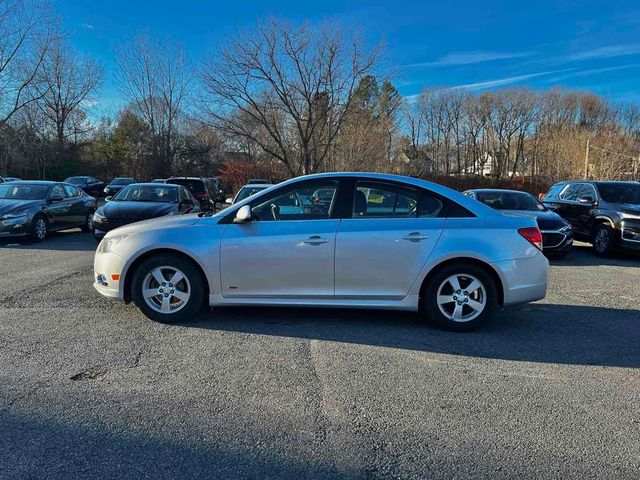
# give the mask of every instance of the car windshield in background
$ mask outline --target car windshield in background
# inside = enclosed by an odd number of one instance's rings
[[[243,187],[238,194],[236,200],[236,202],[242,201],[252,195],[268,188],[267,186],[262,186],[260,187]]]
[[[168,179],[165,183],[172,184],[181,185],[185,187],[193,193],[198,192],[206,192],[206,186],[202,180],[192,179]]]
[[[45,199],[49,186],[47,185],[38,185],[19,183],[21,184],[0,185],[0,199],[17,200],[28,200]]]
[[[111,183],[111,185],[128,185],[135,182],[133,178],[115,178]]]
[[[115,201],[129,201],[152,202],[158,202],[165,203],[177,201],[177,188],[173,187],[159,186],[129,186],[121,190],[113,199]]]
[[[640,204],[640,184],[634,183],[599,183],[597,186],[601,196],[605,201],[615,203]]]
[[[485,192],[476,192],[476,198],[483,203],[497,210],[512,210],[535,211],[544,211],[545,207],[541,204],[530,194],[523,192],[491,191]]]
[[[87,182],[87,177],[70,177],[65,180],[65,183],[69,183],[75,185],[83,185]]]

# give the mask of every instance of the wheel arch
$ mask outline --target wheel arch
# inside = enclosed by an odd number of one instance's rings
[[[132,301],[132,297],[131,288],[135,271],[144,261],[153,256],[165,254],[179,257],[191,263],[198,271],[202,279],[205,290],[205,298],[207,298],[210,291],[209,281],[204,269],[200,263],[192,256],[180,250],[169,248],[157,248],[155,249],[147,250],[133,260],[124,273],[123,296],[124,300],[128,303]]]
[[[455,257],[444,260],[431,268],[423,280],[420,287],[419,293],[420,299],[419,304],[421,305],[423,296],[427,286],[432,278],[441,270],[450,266],[458,264],[471,264],[483,269],[491,276],[495,283],[497,288],[497,297],[498,305],[502,306],[504,303],[504,287],[502,279],[496,270],[487,262],[471,257]]]

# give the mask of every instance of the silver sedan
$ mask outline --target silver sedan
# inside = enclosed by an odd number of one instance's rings
[[[504,215],[473,199],[438,184],[401,176],[367,173],[327,173],[296,178],[271,187],[216,214],[197,214],[144,221],[110,231],[97,248],[94,264],[96,289],[104,296],[134,302],[147,317],[160,322],[176,322],[192,318],[206,302],[209,306],[256,305],[356,307],[419,311],[441,327],[457,331],[472,330],[485,322],[496,307],[538,300],[546,295],[548,262],[542,253],[542,237],[534,219]]]

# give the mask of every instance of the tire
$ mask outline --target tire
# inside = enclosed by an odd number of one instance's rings
[[[194,317],[202,307],[205,292],[204,281],[197,267],[190,261],[179,256],[163,254],[149,258],[136,268],[131,285],[131,297],[143,314],[152,320],[163,323],[175,323],[188,320]],[[178,272],[184,276],[176,283],[170,281]],[[152,292],[158,290],[156,295],[145,297],[145,292]],[[180,292],[180,297],[175,293]]]
[[[93,219],[94,211],[90,209],[85,219],[85,221],[81,228],[83,232],[87,233],[93,231]]]
[[[427,314],[430,320],[439,327],[448,330],[462,332],[475,330],[487,321],[497,306],[497,287],[491,275],[484,269],[476,265],[465,263],[461,263],[448,266],[442,269],[429,279],[421,300],[423,309]],[[470,286],[474,290],[467,290]]]
[[[599,224],[595,230],[592,242],[594,251],[595,254],[602,257],[606,257],[612,255],[616,248],[616,237],[614,229],[607,224]]]
[[[34,217],[32,223],[30,235],[30,239],[35,242],[41,242],[47,238],[48,234],[48,225],[45,215],[39,214]]]

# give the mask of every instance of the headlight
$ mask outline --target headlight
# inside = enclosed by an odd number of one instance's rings
[[[561,228],[560,229],[561,232],[570,232],[572,229],[572,227],[569,223]]]
[[[623,219],[635,219],[640,220],[640,214],[633,214],[622,212],[617,212],[619,216]]]
[[[94,222],[102,222],[106,220],[106,217],[98,212],[99,211],[95,211],[93,219],[94,219]]]
[[[24,212],[19,212],[9,213],[2,216],[0,216],[0,221],[18,219],[27,217],[27,212],[22,211]]]
[[[118,235],[110,237],[106,237],[102,240],[98,246],[97,251],[99,253],[108,253],[113,250],[114,247],[129,235],[125,234],[123,235]]]

